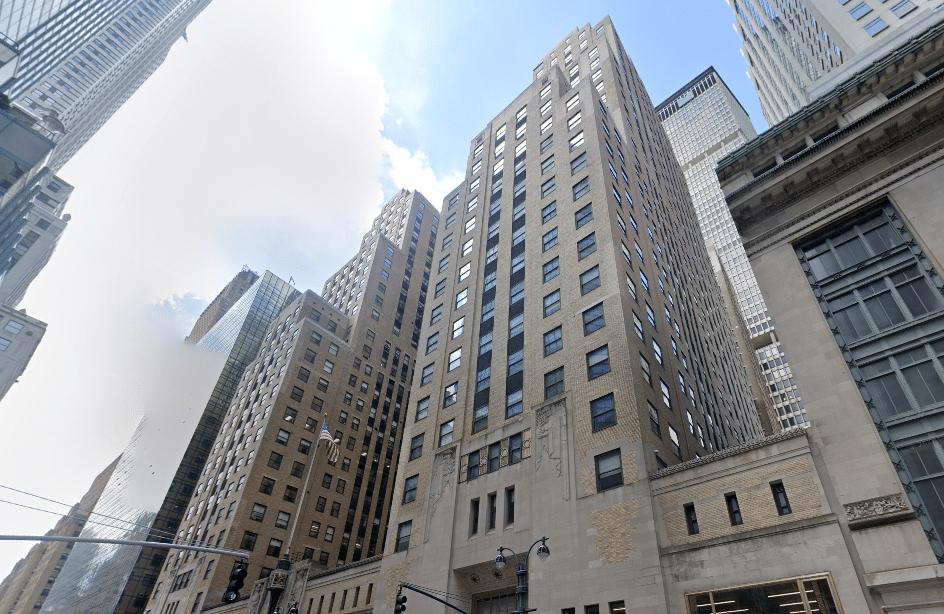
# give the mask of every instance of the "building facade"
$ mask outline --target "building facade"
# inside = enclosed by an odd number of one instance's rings
[[[360,252],[325,283],[325,299],[310,291],[293,300],[268,328],[262,346],[243,373],[189,503],[178,533],[178,541],[225,546],[249,551],[249,581],[267,577],[282,557],[306,561],[322,570],[373,558],[382,551],[417,349],[440,213],[420,193],[402,191],[382,207],[374,226],[364,237]],[[220,602],[236,560],[210,555],[193,556],[171,550],[146,609],[151,612],[186,611]],[[332,462],[317,439],[324,425],[332,432],[340,452]]]
[[[944,119],[940,105],[944,76],[944,26],[938,25],[907,43],[723,161],[717,171],[759,283],[804,392],[813,443],[817,443],[834,482],[836,506],[842,505],[849,523],[851,544],[861,558],[864,583],[888,608],[909,602],[923,604],[931,612],[930,597],[910,591],[892,594],[905,579],[922,580],[940,608],[944,526],[942,434],[944,429],[944,374],[939,357],[944,326],[944,302],[942,298],[940,185],[944,177]],[[784,153],[802,147],[803,151],[790,158]],[[892,552],[906,557],[895,561]]]
[[[0,584],[0,612],[7,614],[32,614],[40,610],[44,602],[74,546],[67,542],[49,542],[38,544],[31,549],[25,558],[18,562],[10,574]],[[47,535],[54,536],[78,536],[86,523],[117,463],[118,458],[97,476],[89,490],[82,498],[56,525]]]
[[[172,45],[184,35],[186,27],[209,4],[209,0],[109,0],[102,2],[2,0],[0,4],[0,33],[10,51],[9,65],[16,64],[15,75],[2,90],[14,103],[40,118],[57,147],[48,164],[55,172],[63,166],[163,62]]]
[[[939,3],[932,0],[897,0],[893,2],[879,2],[875,0],[805,0],[801,2],[771,2],[767,0],[727,0],[735,15],[735,29],[743,43],[741,51],[749,65],[748,74],[758,93],[766,121],[772,127],[872,61],[940,19]]]
[[[384,579],[375,612],[390,611],[398,582],[405,581],[472,599],[480,612],[513,600],[515,577],[511,562],[504,573],[496,573],[493,561],[499,545],[523,552],[537,539],[547,535],[551,557],[532,563],[531,606],[546,611],[612,602],[629,611],[665,611],[665,598],[648,473],[763,436],[733,334],[680,169],[654,109],[608,17],[598,24],[575,29],[538,63],[530,86],[471,141],[465,181],[445,199],[431,282],[432,299],[420,346],[383,565]]]
[[[656,110],[672,146],[687,183],[706,245],[713,245],[723,268],[734,288],[738,309],[731,313],[732,318],[742,318],[751,341],[744,350],[754,354],[750,361],[759,365],[763,372],[761,392],[769,398],[758,410],[765,414],[764,406],[771,405],[776,413],[769,421],[779,429],[808,425],[801,397],[774,330],[767,310],[728,209],[714,170],[720,160],[757,136],[748,115],[716,71],[711,67],[657,106]],[[754,364],[747,364],[746,369],[753,372]]]
[[[267,270],[197,344],[203,351],[181,343],[179,361],[192,361],[195,370],[209,360],[219,361],[213,381],[197,383],[212,391],[204,408],[195,420],[184,424],[161,425],[161,416],[145,417],[130,442],[94,511],[112,519],[109,525],[85,525],[82,537],[132,539],[168,543],[174,540],[202,471],[246,365],[255,357],[270,323],[299,292]],[[85,543],[76,545],[58,580],[43,605],[42,612],[68,612],[83,611],[103,613],[136,614],[144,611],[167,554],[167,547],[112,546]],[[185,388],[193,382],[181,382],[181,388]]]
[[[25,310],[16,310],[0,303],[0,352],[0,400],[7,393],[24,371],[36,350],[46,331],[46,323],[27,315]]]
[[[235,303],[259,278],[258,274],[246,267],[232,279],[207,307],[195,323],[191,332],[185,339],[186,343],[197,344],[206,335]]]

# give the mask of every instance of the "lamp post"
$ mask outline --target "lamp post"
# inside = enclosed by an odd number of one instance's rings
[[[524,558],[523,564],[519,559],[517,555],[512,549],[503,547],[498,548],[499,555],[495,558],[495,566],[500,571],[504,569],[506,564],[504,555],[504,551],[511,552],[515,559],[516,564],[517,584],[516,592],[517,610],[511,614],[526,614],[536,609],[527,609],[528,577],[528,573],[527,562],[532,549],[539,543],[541,544],[536,553],[541,560],[545,560],[549,556],[550,552],[546,544],[547,537],[546,536],[539,539],[532,544]]]

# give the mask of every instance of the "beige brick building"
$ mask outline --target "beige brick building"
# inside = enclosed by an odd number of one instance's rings
[[[246,594],[256,579],[267,577],[282,557],[309,561],[321,570],[372,558],[382,551],[402,432],[401,426],[409,398],[439,214],[421,194],[403,190],[383,206],[373,228],[364,237],[360,252],[325,283],[323,298],[310,290],[289,303],[269,327],[259,353],[245,370],[180,526],[178,541],[251,551]],[[171,550],[146,609],[154,614],[193,611],[219,603],[236,560],[229,557]],[[325,420],[340,449],[338,461],[330,463],[323,446],[315,455],[319,433]]]

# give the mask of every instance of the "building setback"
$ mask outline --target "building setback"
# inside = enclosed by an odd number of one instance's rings
[[[81,536],[171,542],[177,532],[221,424],[245,368],[256,354],[271,322],[299,293],[288,284],[267,270],[199,342],[199,347],[226,358],[208,401],[191,429],[176,425],[161,430],[162,435],[156,436],[153,431],[160,426],[160,415],[144,419],[126,449],[94,511],[113,520],[107,525],[86,524]],[[41,612],[65,612],[86,611],[99,613],[136,614],[143,612],[167,555],[167,547],[109,546],[84,543],[77,544]],[[163,473],[150,466],[137,466],[136,459],[156,457]],[[198,351],[183,345],[181,358]],[[170,450],[183,450],[179,458],[168,458]]]
[[[325,283],[325,299],[310,291],[293,300],[269,327],[259,351],[243,372],[178,531],[179,542],[211,544],[250,551],[248,584],[271,573],[282,556],[308,561],[322,569],[358,562],[379,555],[383,547],[406,409],[408,402],[440,213],[418,192],[401,191],[383,207],[371,230],[364,236],[359,253]],[[220,602],[236,560],[215,555],[194,555],[171,551],[147,607],[150,612],[189,611]],[[325,420],[340,449],[337,462],[329,462],[323,442],[317,456],[312,456]]]
[[[741,50],[749,66],[747,73],[757,91],[766,122],[773,126],[831,89],[839,83],[941,18],[936,12],[940,3],[935,0],[896,0],[892,2],[864,1],[808,0],[801,2],[770,2],[766,0],[727,0],[735,15],[735,29],[743,43]]]
[[[74,544],[67,542],[47,542],[38,544],[31,549],[25,558],[18,562],[10,574],[0,584],[0,612],[7,614],[32,614],[40,609],[70,554]],[[89,490],[82,498],[56,525],[47,535],[52,536],[78,536],[85,525],[107,482],[118,463],[117,458],[100,474],[96,477]],[[91,519],[94,522],[101,519]]]
[[[769,422],[778,429],[809,425],[801,398],[781,347],[776,338],[773,326],[714,171],[718,161],[735,151],[757,135],[746,112],[714,69],[709,68],[655,108],[686,180],[705,243],[713,246],[734,289],[738,308],[730,316],[744,320],[751,344],[742,349],[754,354],[751,358],[763,371],[758,392],[770,398],[757,409],[763,413],[768,405],[775,408]],[[755,365],[746,365],[746,369],[753,370]]]
[[[575,29],[538,63],[531,85],[471,141],[466,180],[444,200],[442,228],[433,264],[432,294],[405,432],[376,613],[390,610],[399,580],[464,596],[487,608],[491,599],[514,599],[515,572],[496,574],[493,561],[498,545],[521,551],[546,534],[553,555],[533,567],[530,606],[547,611],[611,601],[636,611],[652,611],[665,602],[647,473],[758,438],[762,433],[728,317],[678,164],[652,105],[608,17],[597,25]]]

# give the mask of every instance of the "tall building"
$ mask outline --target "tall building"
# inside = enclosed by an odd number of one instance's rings
[[[7,59],[0,69],[15,65],[15,77],[0,88],[14,103],[39,117],[57,146],[47,165],[57,172],[162,63],[173,44],[184,35],[186,27],[209,4],[209,0],[110,0],[92,3],[69,0],[0,0],[0,41],[5,41]]]
[[[904,42],[941,18],[937,0],[896,0],[889,2],[874,0],[805,0],[801,2],[771,2],[767,0],[727,0],[735,14],[735,29],[743,42],[742,53],[749,65],[748,74],[758,93],[765,118],[771,127],[831,89],[840,81],[860,70],[895,46]]]
[[[16,310],[4,304],[0,304],[0,350],[0,400],[7,393],[23,372],[34,354],[46,331],[47,324],[26,314],[25,310]]]
[[[82,537],[119,538],[169,543],[174,539],[218,432],[246,366],[257,354],[269,325],[299,293],[287,283],[268,271],[259,278],[196,345],[203,351],[182,343],[174,360],[181,372],[178,391],[166,390],[166,410],[144,419],[129,444],[94,511],[112,519],[109,525],[86,524]],[[77,544],[42,608],[42,612],[81,612],[136,614],[143,612],[167,554],[167,547],[114,546],[84,543]],[[193,419],[167,424],[168,417],[189,412],[190,403],[206,406]],[[212,390],[208,402],[195,396],[202,390]]]
[[[446,198],[431,282],[433,292],[408,411],[376,613],[390,611],[398,581],[469,598],[477,611],[503,611],[514,598],[516,580],[511,557],[504,573],[494,569],[495,550],[504,545],[523,556],[532,542],[546,535],[552,555],[542,563],[531,557],[530,607],[543,611],[597,611],[610,601],[614,612],[664,612],[668,579],[662,574],[649,473],[755,440],[762,434],[730,324],[681,171],[650,100],[609,18],[574,30],[538,62],[531,84],[471,141],[465,181]]]
[[[944,180],[944,112],[939,104],[944,88],[944,24],[939,24],[898,48],[723,161],[717,171],[756,276],[804,394],[812,424],[810,439],[817,444],[835,482],[834,505],[844,509],[839,522],[847,522],[869,591],[884,600],[882,610],[940,611],[944,570],[944,281],[940,264],[944,251],[940,186]]]
[[[196,344],[203,338],[233,305],[256,281],[259,275],[245,267],[242,271],[236,275],[207,307],[198,319],[191,332],[185,340],[189,343]]]
[[[775,333],[773,325],[727,206],[715,170],[717,162],[757,136],[747,113],[712,66],[699,75],[655,108],[671,144],[689,189],[702,235],[707,246],[713,244],[722,265],[734,288],[739,309],[730,315],[743,318],[752,343],[747,349],[754,353],[753,359],[764,372],[762,393],[768,396],[777,414],[771,422],[783,428],[809,425],[798,389]],[[746,365],[746,369],[753,370],[753,365]]]
[[[178,532],[178,542],[218,545],[250,551],[248,583],[267,576],[284,556],[329,568],[366,560],[382,552],[414,367],[440,213],[418,193],[402,191],[384,205],[371,230],[364,237],[359,252],[324,284],[324,299],[310,290],[292,301],[269,326],[260,349],[241,376],[196,487]],[[220,602],[236,560],[209,554],[195,555],[171,551],[147,606],[150,612],[191,611]],[[332,462],[323,448],[315,455],[322,426],[328,427],[338,443],[339,457]]]
[[[40,610],[75,544],[67,542],[45,542],[38,544],[31,549],[25,558],[18,562],[10,574],[0,584],[0,612],[7,614],[32,614]],[[82,498],[46,535],[63,537],[78,536],[90,517],[92,509],[96,504],[106,484],[117,464],[118,458],[97,476],[89,490]],[[93,523],[101,519],[92,519]]]

